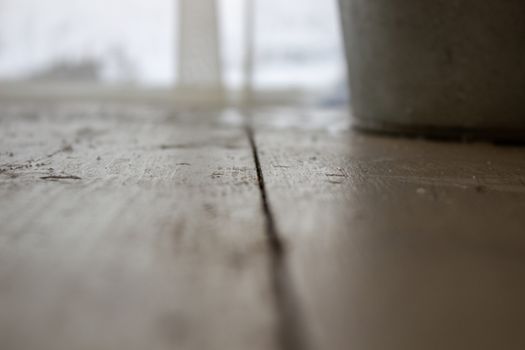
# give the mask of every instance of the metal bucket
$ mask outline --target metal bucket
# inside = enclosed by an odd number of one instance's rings
[[[368,130],[407,134],[450,137],[479,137],[525,141],[525,0],[339,0],[347,58],[352,109],[356,126]]]

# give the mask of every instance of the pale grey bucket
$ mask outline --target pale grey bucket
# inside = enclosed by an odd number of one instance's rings
[[[525,0],[340,0],[340,6],[348,66],[351,106],[356,127],[363,129],[382,132],[445,137],[477,137],[525,142]]]

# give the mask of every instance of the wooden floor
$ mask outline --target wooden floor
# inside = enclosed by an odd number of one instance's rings
[[[0,105],[0,350],[143,350],[148,349],[308,350],[525,349],[525,148],[482,144],[447,143],[364,135],[350,130],[344,111],[258,110],[246,116],[233,111],[172,111],[154,107],[81,104],[38,105]]]

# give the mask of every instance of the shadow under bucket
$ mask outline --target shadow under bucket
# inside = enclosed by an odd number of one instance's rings
[[[453,138],[479,138],[521,142],[525,141],[525,0],[339,0],[341,13],[348,68],[352,110],[356,127],[365,130],[401,134]]]

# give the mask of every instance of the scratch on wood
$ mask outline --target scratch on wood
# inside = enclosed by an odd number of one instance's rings
[[[328,180],[329,183],[334,184],[342,184],[343,182],[342,181],[338,181]]]
[[[62,180],[66,179],[75,180],[81,180],[82,178],[77,176],[71,175],[50,175],[48,176],[40,177],[40,179],[47,180]]]
[[[37,159],[36,162],[38,162],[44,159],[45,158],[50,158],[60,153],[65,152],[70,153],[74,150],[72,146],[73,145],[67,144],[58,150],[49,154],[45,157],[40,159]]]
[[[327,175],[325,176],[332,177],[349,177],[345,174],[340,174],[328,173],[324,175]]]

